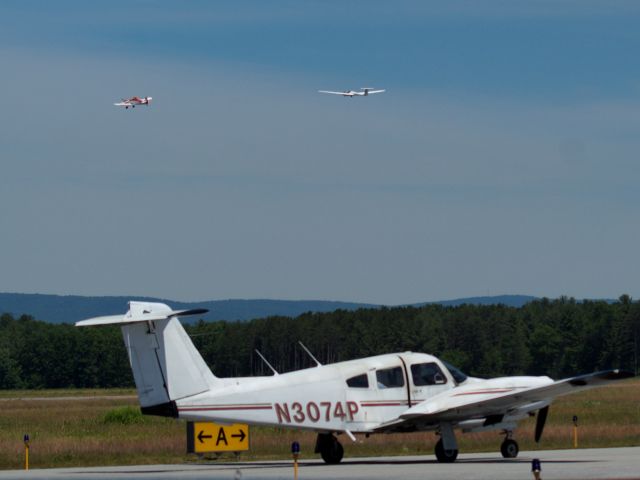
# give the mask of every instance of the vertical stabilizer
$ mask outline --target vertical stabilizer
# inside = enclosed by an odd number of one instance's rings
[[[213,388],[219,381],[211,372],[180,323],[177,316],[203,313],[207,310],[172,311],[167,305],[161,303],[133,302],[129,303],[129,311],[123,316],[102,317],[78,322],[77,326],[120,324],[133,373],[143,413],[177,416],[174,401],[204,392]]]

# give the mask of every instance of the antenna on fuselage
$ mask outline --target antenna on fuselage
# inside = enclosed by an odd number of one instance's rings
[[[255,349],[255,351],[268,367],[273,371],[274,375],[279,375],[279,374],[275,369],[267,360],[261,353],[258,349]]]
[[[317,365],[318,367],[323,366],[309,350],[301,341],[297,341],[300,345],[313,360]]]

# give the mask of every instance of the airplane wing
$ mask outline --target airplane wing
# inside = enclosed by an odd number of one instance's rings
[[[400,415],[398,419],[380,426],[376,430],[383,431],[400,427],[404,428],[419,424],[425,425],[443,422],[457,422],[473,419],[503,415],[539,402],[550,401],[556,397],[591,388],[605,385],[614,381],[626,379],[635,376],[631,372],[619,370],[609,370],[560,380],[545,385],[527,388],[489,388],[483,387],[482,383],[476,383],[451,389],[422,402],[410,408]]]
[[[381,89],[379,90],[369,90],[368,93],[369,94],[382,93],[386,91],[385,89]]]
[[[317,92],[322,93],[333,94],[337,95],[348,96],[352,96],[353,94],[349,92],[344,92],[330,91],[320,90]]]

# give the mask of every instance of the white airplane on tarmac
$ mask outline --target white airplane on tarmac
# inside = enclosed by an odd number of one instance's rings
[[[386,91],[385,89],[376,90],[370,87],[361,87],[361,91],[357,91],[351,90],[341,92],[337,91],[332,91],[320,90],[317,92],[322,93],[340,95],[353,98],[355,96],[366,96],[377,93],[382,93]]]
[[[136,105],[145,105],[149,106],[149,105],[153,97],[139,97],[135,96],[128,99],[123,98],[121,102],[114,103],[115,106],[124,106],[126,110],[130,107],[134,109]]]
[[[632,372],[611,370],[555,381],[548,377],[521,376],[484,379],[468,377],[454,367],[429,354],[407,352],[382,355],[324,365],[292,372],[256,377],[219,378],[213,375],[179,321],[177,317],[207,313],[204,309],[172,311],[166,304],[130,301],[127,314],[94,318],[77,322],[75,326],[120,325],[126,346],[143,414],[166,416],[194,421],[214,421],[224,423],[243,423],[317,431],[316,451],[328,463],[340,463],[344,450],[335,435],[344,434],[355,442],[355,434],[424,431],[435,431],[440,438],[434,449],[439,462],[453,462],[457,458],[458,450],[454,429],[470,432],[498,430],[505,434],[500,450],[505,458],[515,458],[520,448],[511,435],[518,421],[537,412],[535,439],[539,441],[551,402],[555,397],[632,377]]]

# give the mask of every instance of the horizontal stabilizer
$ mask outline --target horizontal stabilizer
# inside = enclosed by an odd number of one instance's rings
[[[130,301],[129,304],[129,310],[125,315],[102,316],[76,322],[74,326],[93,326],[114,324],[119,325],[123,325],[141,322],[164,320],[172,317],[194,315],[208,313],[207,309],[172,310],[166,305],[161,303],[141,302]]]

